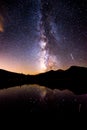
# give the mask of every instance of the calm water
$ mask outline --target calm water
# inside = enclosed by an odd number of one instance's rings
[[[63,90],[56,89],[52,90],[43,86],[35,85],[25,85],[21,86],[18,86],[6,89],[4,89],[0,90],[0,109],[5,109],[3,110],[12,109],[16,109],[14,110],[22,109],[32,113],[32,112],[45,111],[53,111],[66,112],[70,111],[71,112],[78,112],[87,111],[87,94],[81,95],[76,95],[72,92],[68,90],[67,89]]]

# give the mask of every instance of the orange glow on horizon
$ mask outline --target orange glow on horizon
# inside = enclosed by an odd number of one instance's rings
[[[20,73],[24,74],[35,75],[41,73],[43,73],[47,71],[51,71],[49,70],[47,70],[47,69],[43,71],[41,67],[40,68],[40,64],[30,64],[22,61],[21,62],[19,58],[19,60],[13,57],[10,56],[12,55],[7,55],[3,54],[2,56],[0,53],[0,69],[6,70],[12,72]],[[71,66],[62,66],[62,68],[59,68],[55,70],[55,71],[59,69],[65,70],[69,68]],[[84,66],[82,65],[80,65],[80,66]],[[87,67],[85,64],[84,67],[86,66]],[[79,63],[78,65],[79,67]]]

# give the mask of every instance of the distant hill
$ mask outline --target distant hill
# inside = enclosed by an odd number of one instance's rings
[[[64,71],[65,70],[60,70],[54,71],[52,70],[45,73],[37,74],[39,75],[27,75],[11,72],[3,70],[0,70],[0,88],[5,88],[19,85],[28,84],[37,84],[48,87],[52,89],[58,88],[59,89],[69,89],[77,93],[85,92],[83,93],[87,92],[87,68],[83,67],[71,66],[70,68]]]
[[[26,76],[23,74],[22,74],[11,72],[4,70],[0,69],[0,88],[5,88],[9,87],[23,84],[25,82]]]
[[[84,79],[82,78],[87,78],[87,68],[83,67],[71,66],[70,68],[64,71],[65,70],[60,70],[54,71],[52,70],[45,73],[40,74],[37,76],[43,77],[44,75],[44,78],[48,78],[59,79],[73,79],[77,78],[75,79],[79,78]]]

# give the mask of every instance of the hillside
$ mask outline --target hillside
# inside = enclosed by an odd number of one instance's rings
[[[27,75],[15,73],[3,70],[0,70],[0,88],[5,88],[15,86],[26,84],[39,84],[39,85],[48,87],[52,89],[69,89],[76,92],[76,93],[87,92],[87,68],[74,66],[71,66],[70,68],[64,71],[62,70],[52,71],[54,70],[49,71],[45,73],[43,73],[36,75]]]

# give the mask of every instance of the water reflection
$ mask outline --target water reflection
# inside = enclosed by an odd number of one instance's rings
[[[33,85],[28,85],[18,86],[6,89],[0,90],[0,109],[4,109],[6,110],[10,108],[11,110],[13,109],[18,110],[20,111],[21,109],[25,110],[29,112],[47,111],[49,112],[56,111],[60,113],[65,112],[69,112],[69,110],[72,114],[72,112],[76,112],[87,111],[87,94],[83,95],[76,95],[71,91],[67,90],[69,89],[62,90],[56,89],[52,90],[43,86],[40,86],[35,84]]]
[[[18,86],[10,88],[0,90],[0,100],[3,96],[3,98],[7,98],[12,97],[10,98],[15,97],[16,98],[21,96],[24,97],[22,96],[26,97],[31,96],[35,96],[35,95],[41,98],[45,98],[47,95],[52,96],[56,96],[54,95],[61,96],[59,95],[63,96],[61,95],[65,96],[63,95],[68,96],[74,95],[75,94],[67,89],[63,90],[56,89],[52,90],[46,87],[37,85],[38,84],[33,84],[35,85],[28,85]]]

